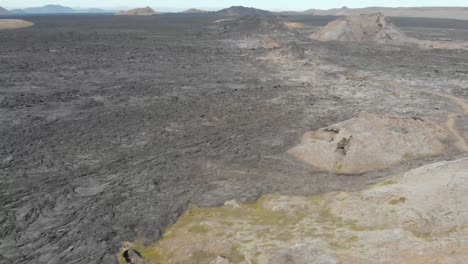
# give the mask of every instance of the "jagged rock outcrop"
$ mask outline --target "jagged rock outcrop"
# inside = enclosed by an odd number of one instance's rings
[[[311,35],[311,38],[323,41],[359,42],[366,42],[370,41],[382,43],[400,43],[406,41],[406,36],[387,18],[380,13],[375,13],[373,14],[369,14],[345,17],[331,22],[317,32]]]
[[[373,114],[364,112],[352,119],[315,131],[307,132],[299,145],[289,150],[291,155],[319,169],[340,174],[358,174],[374,170],[384,169],[404,161],[424,157],[444,154],[446,147],[442,141],[450,137],[450,133],[444,128],[431,121],[410,117],[395,117]]]
[[[331,264],[344,263],[354,264],[375,263],[389,264],[400,263],[437,263],[454,264],[463,263],[468,257],[468,198],[468,157],[458,160],[435,163],[415,169],[388,179],[361,192],[341,192],[309,197],[273,195],[264,196],[256,204],[245,204],[233,207],[231,203],[219,208],[192,208],[178,220],[176,224],[167,230],[162,240],[144,250],[153,256],[152,263],[204,263],[196,261],[224,256],[232,263],[292,263],[296,264],[315,263]]]
[[[126,262],[130,264],[147,264],[146,260],[145,262],[144,260],[139,252],[132,249],[127,249],[129,250],[124,251],[123,256]]]
[[[126,16],[138,16],[153,15],[157,13],[150,7],[146,7],[144,8],[140,8],[124,11],[120,11],[115,14],[115,15]]]
[[[33,25],[33,23],[28,21],[16,19],[0,19],[0,30],[12,29],[23,28],[29,27]]]

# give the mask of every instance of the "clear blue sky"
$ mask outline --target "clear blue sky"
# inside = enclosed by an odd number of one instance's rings
[[[108,8],[135,7],[150,6],[154,8],[172,8],[176,9],[195,8],[215,9],[227,7],[234,5],[240,5],[260,8],[272,10],[302,10],[314,8],[322,9],[326,9],[344,6],[353,7],[380,6],[392,6],[390,7],[404,6],[468,6],[468,0],[178,0],[84,0],[0,0],[0,6],[7,8],[17,8],[39,6],[50,4],[58,4],[73,7],[80,7],[85,8],[89,7]]]

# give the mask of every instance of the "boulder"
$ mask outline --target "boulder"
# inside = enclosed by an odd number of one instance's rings
[[[129,250],[124,251],[123,256],[126,262],[130,264],[149,264],[148,262],[144,260],[141,254],[137,251],[132,249],[127,249]]]

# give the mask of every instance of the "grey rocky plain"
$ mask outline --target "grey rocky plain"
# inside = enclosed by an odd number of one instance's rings
[[[262,27],[260,32],[211,23],[222,18],[212,14],[181,14],[137,17],[97,16],[29,17],[34,27],[0,32],[0,263],[115,263],[123,241],[142,241],[149,244],[159,239],[164,229],[173,224],[192,204],[203,207],[223,205],[226,201],[253,202],[265,194],[310,195],[334,191],[359,191],[374,183],[425,164],[465,157],[464,149],[468,123],[462,103],[468,98],[468,51],[460,49],[433,49],[410,45],[326,42],[310,39],[310,35],[332,19],[323,17],[293,16],[284,19],[304,24],[293,29],[273,24],[253,23]],[[350,176],[322,171],[289,155],[288,151],[299,144],[304,134],[356,117],[362,112],[428,120],[445,128],[449,136],[441,138],[445,150],[430,156],[405,158],[389,167]],[[394,23],[409,35],[439,42],[442,37],[461,42],[468,29],[468,23],[451,20],[436,21],[444,27],[425,27],[427,19],[395,19]]]

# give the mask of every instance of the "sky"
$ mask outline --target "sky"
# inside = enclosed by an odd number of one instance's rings
[[[468,7],[468,0],[178,0],[83,0],[0,0],[0,6],[8,9],[41,6],[48,4],[57,4],[77,8],[88,8],[92,7],[113,9],[125,7],[131,8],[134,7],[142,7],[149,6],[155,9],[166,9],[170,8],[177,9],[200,8],[213,10],[227,7],[237,5],[260,8],[270,10],[303,10],[315,8],[318,9],[327,9],[345,6],[352,8],[371,6],[386,6],[390,7],[407,6],[463,6]]]

